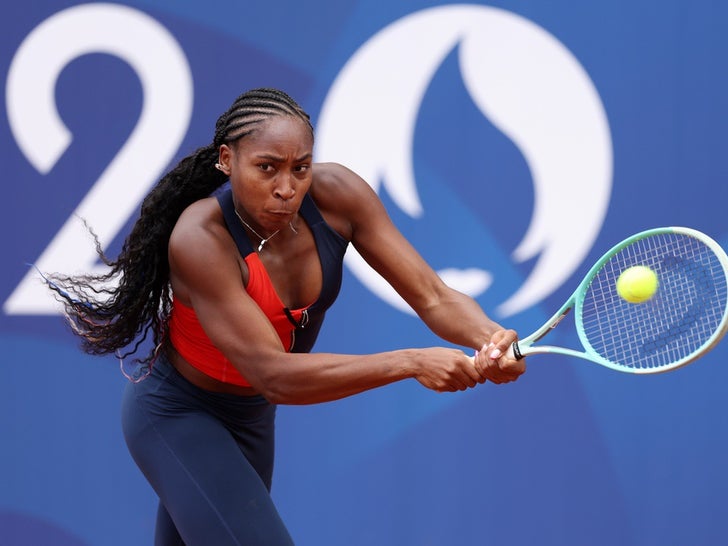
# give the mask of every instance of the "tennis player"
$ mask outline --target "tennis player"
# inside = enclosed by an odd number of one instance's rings
[[[488,381],[499,383],[514,381],[525,371],[525,363],[505,356],[517,335],[488,318],[473,299],[446,286],[393,225],[379,199],[366,182],[342,165],[312,163],[314,136],[309,117],[285,92],[259,88],[241,95],[217,121],[213,142],[185,158],[159,181],[143,202],[140,215],[116,260],[106,260],[111,269],[106,276],[51,276],[49,284],[63,302],[71,324],[89,354],[135,353],[144,337],[153,338],[155,351],[138,359],[141,366],[126,388],[123,403],[123,430],[131,454],[160,499],[155,535],[155,545],[281,545],[293,542],[270,497],[274,451],[274,418],[277,404],[309,404],[335,400],[412,377],[434,391],[460,391]],[[412,348],[365,355],[311,353],[326,311],[340,292],[343,256],[350,243],[395,289],[435,334],[454,345],[476,349],[475,359],[452,347]],[[351,327],[366,335],[366,323],[353,323]]]

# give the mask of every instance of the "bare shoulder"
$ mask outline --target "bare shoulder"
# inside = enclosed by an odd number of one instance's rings
[[[339,181],[353,175],[355,176],[353,171],[341,164],[333,162],[322,162],[313,164],[314,176],[320,180],[332,182]]]
[[[348,240],[351,240],[353,228],[361,219],[370,216],[371,207],[377,207],[381,205],[376,194],[365,180],[348,168],[338,163],[316,163],[313,167],[313,181],[309,191],[315,202],[329,224]]]
[[[193,203],[182,212],[171,234],[170,243],[171,247],[183,249],[204,242],[210,243],[226,233],[222,213],[219,206],[214,198],[206,198]]]
[[[311,189],[311,193],[315,200],[324,202],[328,199],[339,201],[359,192],[366,191],[370,189],[367,183],[358,175],[353,171],[343,165],[336,163],[316,163],[313,167],[313,181]]]
[[[171,281],[176,295],[184,299],[193,286],[197,287],[206,280],[232,268],[238,269],[237,261],[233,257],[238,255],[233,241],[225,226],[221,210],[215,198],[206,198],[192,204],[181,214],[170,236],[168,251]]]

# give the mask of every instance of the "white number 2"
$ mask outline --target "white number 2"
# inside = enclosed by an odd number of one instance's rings
[[[74,59],[89,53],[104,53],[116,56],[128,63],[139,77],[143,93],[143,105],[137,124],[128,139],[35,263],[40,272],[100,272],[94,247],[79,217],[84,218],[95,231],[104,249],[121,230],[150,187],[161,175],[177,151],[188,129],[193,103],[193,84],[191,72],[184,52],[166,28],[144,13],[121,5],[98,3],[73,7],[57,13],[37,26],[24,40],[12,60],[7,79],[6,104],[10,127],[19,147],[29,162],[42,174],[48,173],[70,145],[72,136],[60,118],[55,103],[55,86],[61,71]],[[38,315],[58,313],[59,307],[39,278],[37,271],[32,267],[4,304],[6,314]]]

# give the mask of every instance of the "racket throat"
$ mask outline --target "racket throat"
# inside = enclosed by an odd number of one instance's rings
[[[538,341],[544,337],[559,325],[562,320],[566,317],[571,310],[573,306],[568,306],[555,318],[550,322],[549,326],[537,335],[532,341],[533,342]]]

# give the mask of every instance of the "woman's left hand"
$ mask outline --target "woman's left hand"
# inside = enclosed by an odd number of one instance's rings
[[[512,330],[501,329],[496,331],[491,337],[490,341],[477,352],[474,358],[474,364],[483,378],[497,384],[512,382],[518,379],[526,370],[525,359],[517,360],[513,355],[511,348],[512,344],[518,339],[516,332]]]

